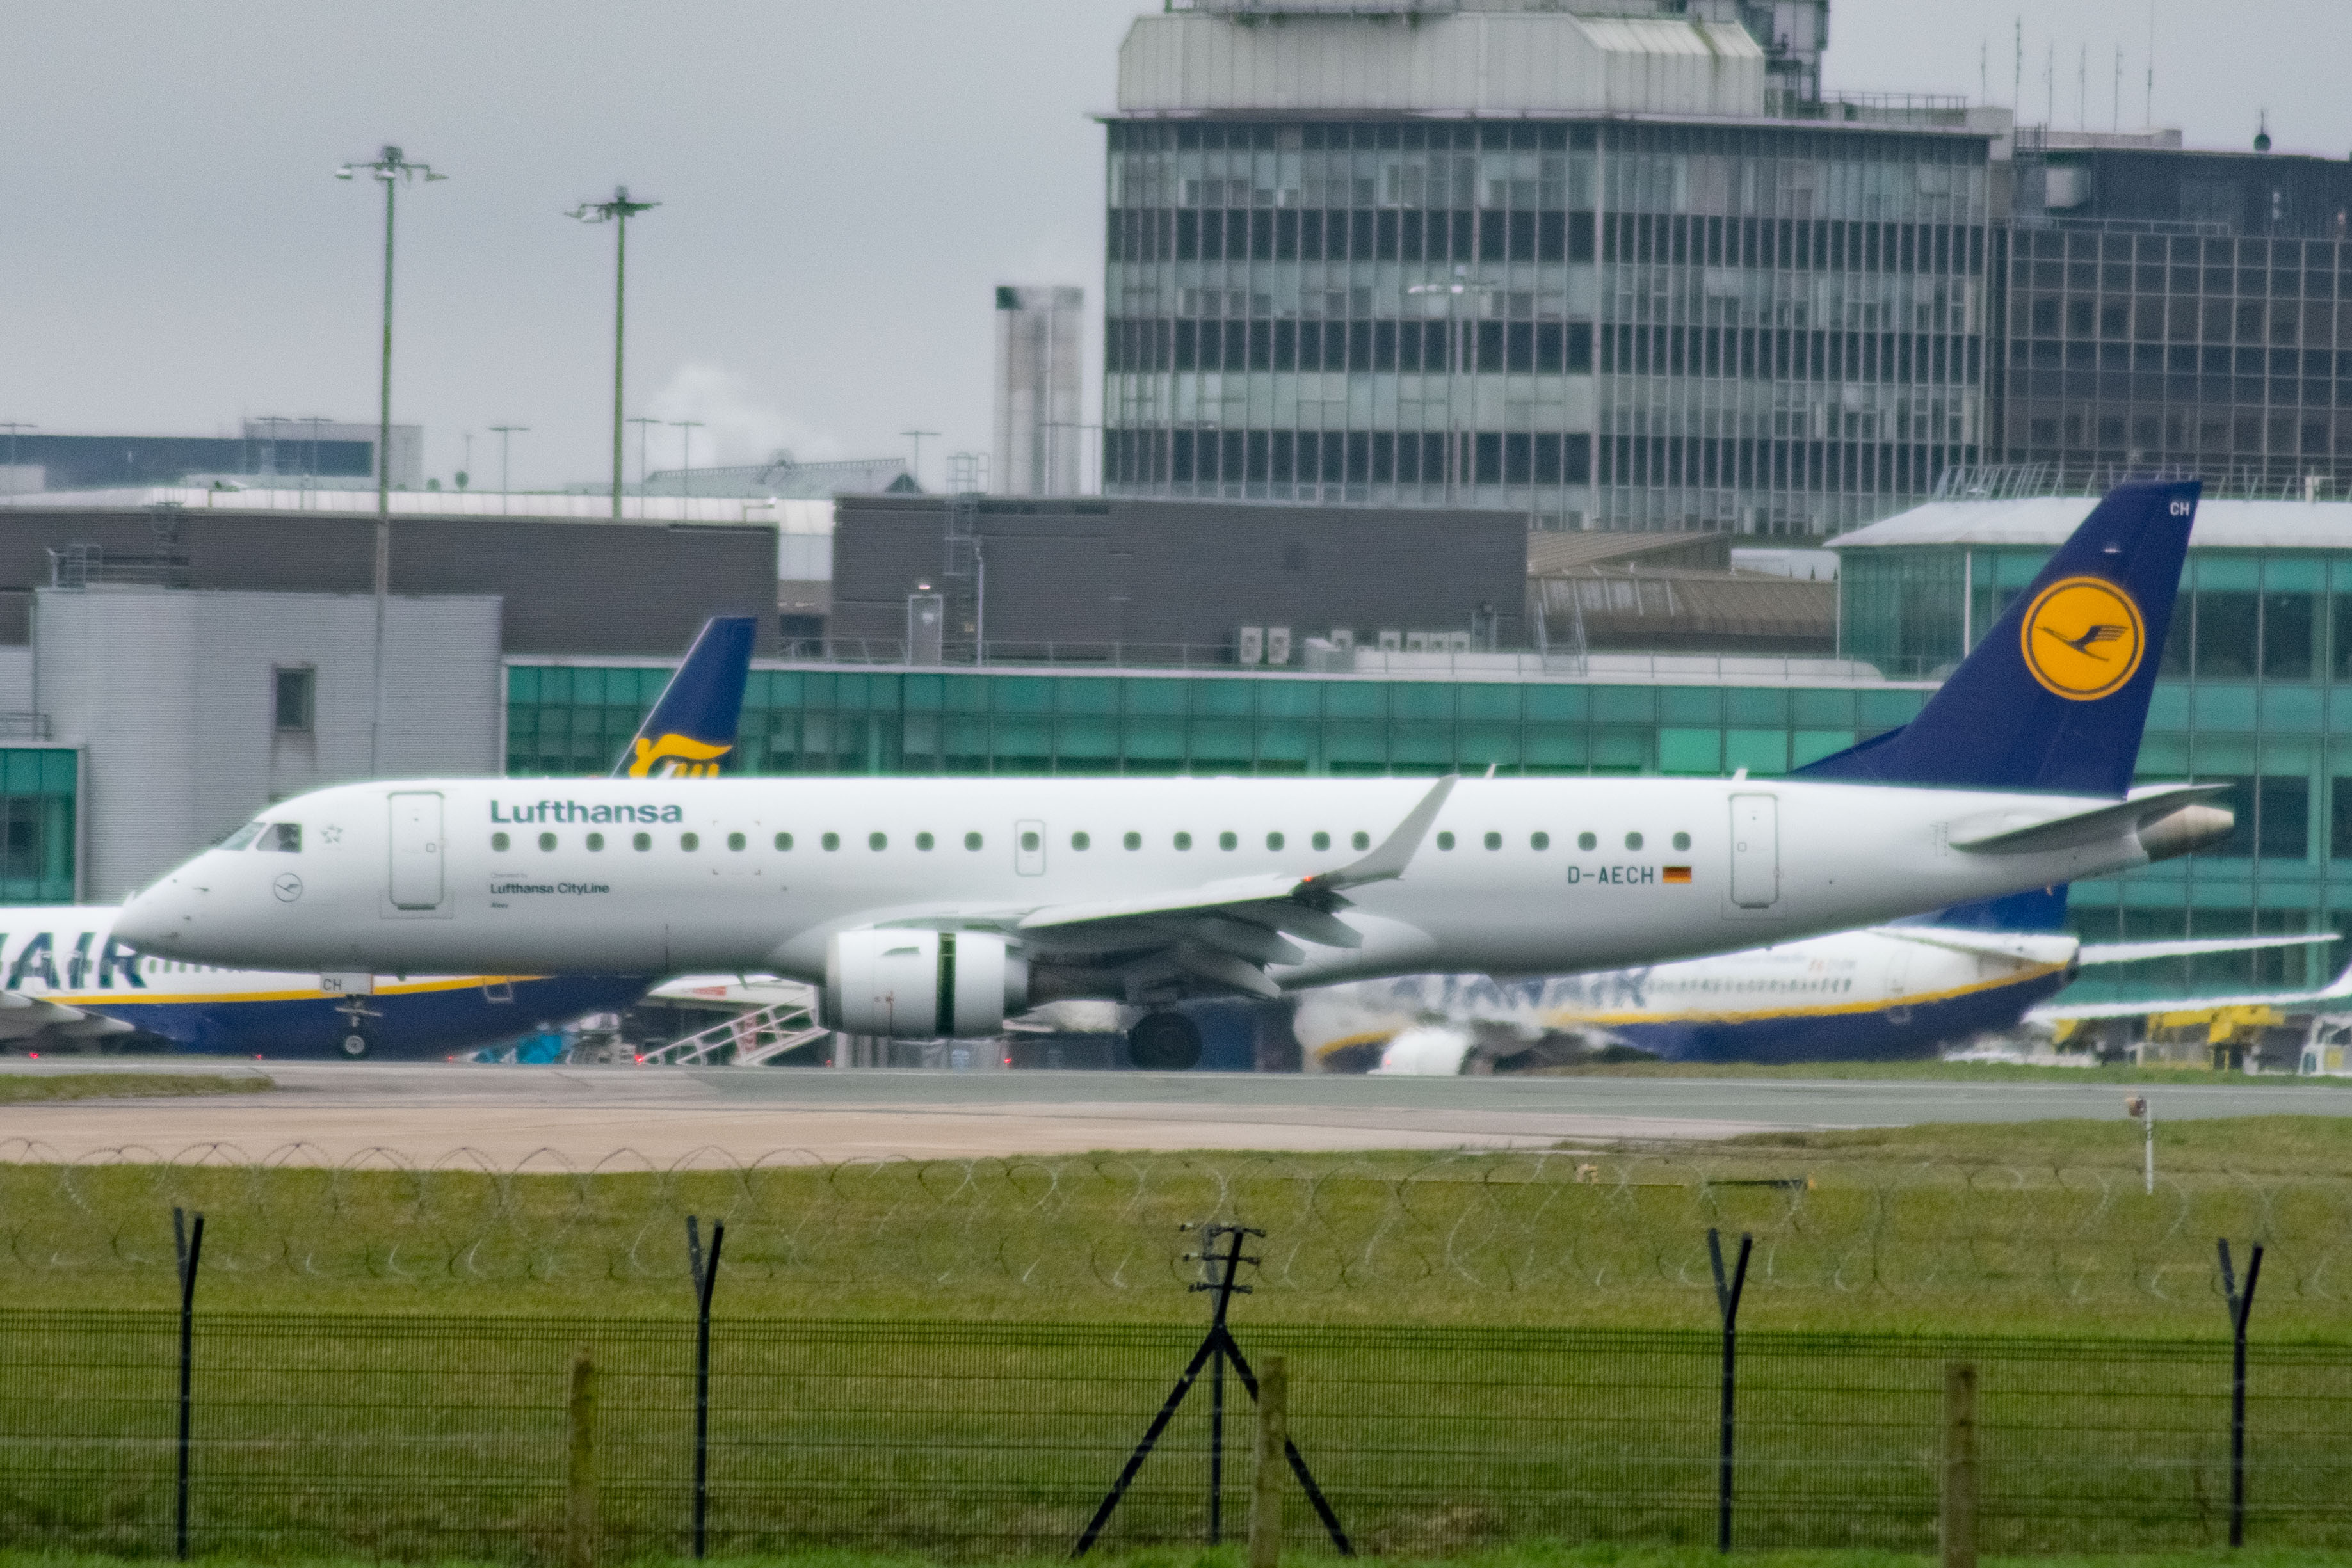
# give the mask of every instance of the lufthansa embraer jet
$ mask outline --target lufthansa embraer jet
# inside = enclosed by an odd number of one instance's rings
[[[271,808],[250,843],[203,854],[132,900],[116,932],[158,956],[321,969],[775,972],[823,985],[827,1022],[851,1033],[911,1038],[992,1034],[1007,1013],[1061,998],[1109,998],[1148,1009],[1129,1038],[1139,1065],[1182,1068],[1198,1058],[1198,1032],[1171,1004],[1191,996],[1270,996],[1333,981],[1435,971],[1538,976],[1744,948],[2098,875],[2189,850],[2227,831],[2228,813],[2204,804],[2221,787],[2131,787],[2133,768],[2200,492],[2191,483],[2128,485],[2109,495],[1911,724],[1781,779],[725,779],[695,782],[434,779],[328,788]],[[300,854],[251,852],[292,831]]]

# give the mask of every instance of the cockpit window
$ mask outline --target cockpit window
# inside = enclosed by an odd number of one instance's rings
[[[257,851],[293,853],[301,852],[301,827],[298,824],[282,822],[265,825],[260,837],[255,847]]]
[[[261,833],[264,824],[253,821],[240,828],[219,846],[223,851],[238,851],[247,848]]]

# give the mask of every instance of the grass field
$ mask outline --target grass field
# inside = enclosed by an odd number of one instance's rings
[[[2352,1340],[2352,1119],[2321,1116],[2160,1123],[2156,1194],[2141,1192],[2139,1128],[2114,1120],[1758,1135],[1717,1145],[1454,1155],[1102,1155],[1055,1158],[577,1172],[392,1168],[389,1159],[344,1169],[0,1166],[0,1307],[163,1306],[176,1300],[170,1226],[175,1204],[209,1215],[201,1299],[213,1311],[670,1313],[686,1290],[686,1216],[728,1223],[721,1314],[1189,1322],[1198,1320],[1183,1221],[1236,1218],[1266,1229],[1251,1322],[1707,1327],[1717,1315],[1704,1238],[1709,1226],[1758,1238],[1745,1322],[1764,1330],[2208,1335],[2221,1324],[2214,1239],[2268,1248],[2255,1323],[2271,1339]]]
[[[38,1074],[0,1072],[0,1104],[110,1098],[157,1098],[264,1092],[275,1087],[271,1080],[257,1074],[227,1075],[104,1072]]]

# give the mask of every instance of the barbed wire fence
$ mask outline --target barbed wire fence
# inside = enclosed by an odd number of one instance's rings
[[[2211,1247],[2224,1234],[2269,1245],[2264,1317],[2310,1333],[2339,1333],[2352,1286],[2352,1176],[2160,1173],[2153,1194],[2126,1168],[1893,1162],[1769,1152],[1691,1158],[1545,1150],[1388,1155],[1137,1155],[827,1163],[789,1149],[744,1159],[714,1148],[660,1164],[625,1150],[584,1167],[547,1152],[505,1166],[464,1147],[424,1162],[384,1149],[334,1161],[301,1144],[255,1154],[218,1143],[55,1160],[37,1144],[0,1141],[0,1280],[58,1305],[79,1281],[172,1280],[171,1208],[211,1214],[205,1268],[216,1289],[516,1286],[666,1297],[690,1277],[684,1218],[727,1224],[729,1291],[939,1292],[939,1309],[1071,1316],[1158,1308],[1181,1316],[1191,1275],[1175,1227],[1185,1221],[1244,1222],[1269,1230],[1256,1306],[1267,1317],[1383,1316],[1395,1321],[1592,1322],[1594,1307],[1637,1297],[1698,1328],[1716,1315],[1706,1230],[1754,1235],[1748,1322],[1767,1326],[1850,1327],[1872,1312],[1955,1312],[1972,1322],[2011,1303],[2050,1315],[2084,1312],[2135,1332],[2200,1332],[2220,1295]]]

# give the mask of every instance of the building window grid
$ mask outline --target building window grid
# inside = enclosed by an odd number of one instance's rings
[[[1822,219],[1821,229],[1855,246],[1858,263],[1877,262],[1883,274],[1908,260],[1914,276],[1941,276],[1944,280],[1929,288],[1927,307],[1938,316],[1960,315],[1961,337],[1972,314],[1980,310],[1984,202],[1982,165],[1961,155],[1973,150],[1948,141],[1912,151],[1902,160],[1834,160],[1825,167],[1804,158],[1735,168],[1729,155],[1735,150],[1752,158],[1766,146],[1760,137],[1780,136],[1783,151],[1805,151],[1807,141],[1834,149],[1835,140],[1789,132],[1639,131],[1664,150],[1627,149],[1612,156],[1597,134],[1589,156],[1568,144],[1591,128],[1556,125],[1520,127],[1537,144],[1509,150],[1499,144],[1517,133],[1510,127],[1332,127],[1328,136],[1359,133],[1370,152],[1351,147],[1343,175],[1327,150],[1318,180],[1309,156],[1274,144],[1326,133],[1326,127],[1177,127],[1113,125],[1110,297],[1117,310],[1151,309],[1150,319],[1114,317],[1111,325],[1112,404],[1119,413],[1109,439],[1112,488],[1144,492],[1331,499],[1412,501],[1443,498],[1443,485],[1409,486],[1399,480],[1398,407],[1387,407],[1390,388],[1358,389],[1351,370],[1344,398],[1294,398],[1287,411],[1276,406],[1271,387],[1231,386],[1228,379],[1271,373],[1284,353],[1277,329],[1315,327],[1327,338],[1335,320],[1344,326],[1349,362],[1381,328],[1405,319],[1401,283],[1396,302],[1387,299],[1387,284],[1403,264],[1375,261],[1370,287],[1354,283],[1358,271],[1342,271],[1343,286],[1331,288],[1328,270],[1316,279],[1283,251],[1283,215],[1295,217],[1294,233],[1328,210],[1307,204],[1363,197],[1376,204],[1368,214],[1349,209],[1349,230],[1368,226],[1375,251],[1390,242],[1402,247],[1406,231],[1399,215],[1392,242],[1381,232],[1381,214],[1401,214],[1413,203],[1448,204],[1466,198],[1478,205],[1447,211],[1464,218],[1482,273],[1499,265],[1503,277],[1475,319],[1482,329],[1576,308],[1561,277],[1546,276],[1545,246],[1556,243],[1566,256],[1577,244],[1564,219],[1559,238],[1533,232],[1523,253],[1514,253],[1513,204],[1530,196],[1539,204],[1607,187],[1618,200],[1596,206],[1591,251],[1607,270],[1605,235],[1616,207],[1624,204],[1690,205],[1693,167],[1698,170],[1699,200],[1755,205],[1759,173],[1770,175],[1778,190],[1772,206],[1793,213],[1812,211],[1818,183],[1821,211],[1854,212],[1855,218]],[[1724,517],[1719,498],[1702,502],[1700,515],[1670,515],[1646,502],[1633,508],[1643,516],[1609,517],[1615,522],[1731,522],[1765,528],[1843,523],[1885,507],[1879,496],[1923,492],[1943,463],[1974,460],[1977,395],[1966,376],[1953,374],[1954,394],[1905,395],[1892,411],[1842,392],[1840,443],[1851,423],[1858,440],[1864,422],[1933,420],[1947,437],[1957,415],[1964,442],[1938,441],[1898,460],[1872,452],[1808,459],[1806,475],[1787,491],[1815,500],[1811,517],[1775,504],[1751,507],[1747,517]],[[1508,483],[1520,458],[1509,446],[1514,431],[1479,431],[1451,455],[1458,479],[1465,469],[1476,489],[1499,490],[1509,504],[1538,505],[1547,487]],[[1376,145],[1384,136],[1435,138],[1441,133],[1497,144],[1477,148],[1468,192],[1454,170],[1437,177],[1440,163],[1470,166],[1474,154],[1459,150],[1413,164],[1409,147],[1385,152]],[[1513,347],[1500,348],[1506,424],[1531,423],[1539,400],[1512,397],[1513,382],[1540,375],[1507,369]],[[1178,371],[1177,332],[1188,332],[1195,365],[1213,321],[1216,331],[1216,363],[1243,368]],[[1224,246],[1223,260],[1199,262],[1206,211],[1223,202],[1214,225]],[[1301,434],[1315,437],[1316,457],[1324,460],[1333,434],[1339,448],[1310,480],[1297,467]],[[1933,261],[1931,230],[1913,226],[1928,221],[1951,224],[1942,243],[1946,272],[1919,272],[1921,260]],[[1188,210],[1193,214],[1190,243],[1195,260],[1137,262],[1139,256],[1173,256],[1179,252],[1178,219]],[[1605,428],[1637,412],[1633,399],[1603,393],[1601,422]],[[1696,226],[1717,246],[1735,222],[1700,213]],[[1585,302],[1598,329],[1620,314],[1605,298]],[[1246,151],[1182,150],[1187,131],[1194,142],[1247,141]],[[1614,484],[1614,499],[1667,489],[1667,486]],[[1721,428],[1727,410],[1702,406],[1692,423]],[[1655,231],[1675,221],[1670,214],[1631,214]],[[1179,303],[1197,311],[1212,301],[1217,314],[1181,319],[1173,313]],[[1531,445],[1526,460],[1530,481],[1545,460]],[[1570,496],[1570,458],[1552,497]],[[1480,388],[1472,389],[1473,405],[1496,401]],[[1502,224],[1491,251],[1486,239],[1496,217]],[[1201,378],[1200,385],[1190,389],[1176,384],[1185,374]],[[1295,424],[1298,434],[1261,428],[1266,423]],[[1130,359],[1148,361],[1150,370],[1126,369]],[[1315,430],[1300,402],[1318,404],[1312,416]],[[1894,303],[1889,299],[1869,302],[1872,312]],[[1906,179],[1913,188],[1906,192],[1890,189]],[[1136,207],[1146,203],[1176,203],[1167,207]],[[1869,256],[1873,246],[1895,254]],[[1245,228],[1249,239],[1226,238]],[[1423,221],[1424,252],[1431,225]],[[1378,349],[1364,356],[1379,363]],[[1348,312],[1334,318],[1333,304]],[[1484,371],[1465,379],[1484,381]],[[1980,381],[1980,367],[1967,367]],[[1296,275],[1280,272],[1287,262]]]
[[[2314,466],[2352,460],[2352,245],[2323,240],[2112,235],[2049,229],[2018,234],[2007,264],[2006,359],[2010,381],[2004,434],[2009,447],[2036,462],[2201,465],[2256,480],[2293,480]]]

